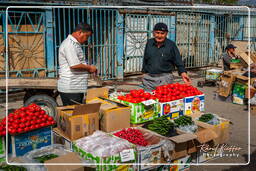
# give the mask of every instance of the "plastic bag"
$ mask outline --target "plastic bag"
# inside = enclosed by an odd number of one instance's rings
[[[53,144],[53,145],[40,148],[41,149],[36,149],[25,154],[22,158],[26,163],[40,163],[35,158],[51,154],[54,154],[58,156],[61,156],[66,154],[71,151],[65,149],[63,145],[59,144]],[[42,165],[37,165],[39,166],[33,165],[35,166],[32,165],[28,166],[23,166],[29,171],[47,171],[47,169]]]
[[[252,105],[256,105],[256,93],[250,100],[250,104]]]
[[[102,157],[106,157],[110,156],[115,155],[126,149],[132,148],[133,146],[132,144],[127,141],[114,136],[108,134],[101,131],[96,131],[90,136],[88,136],[75,141],[76,146],[77,146],[87,152],[93,154],[91,155]]]
[[[191,125],[181,126],[178,127],[178,128],[183,131],[189,133],[195,133],[198,128],[198,126],[194,124]]]

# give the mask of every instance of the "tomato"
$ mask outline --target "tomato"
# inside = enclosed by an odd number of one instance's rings
[[[40,125],[41,127],[45,127],[47,125],[45,123],[41,123]]]
[[[26,127],[30,126],[30,122],[26,122],[25,125]]]
[[[50,122],[52,126],[53,125],[55,124],[55,121],[52,121]]]
[[[14,124],[11,126],[15,129],[19,128],[19,125],[18,124]]]
[[[40,113],[42,115],[46,114],[47,113],[43,110],[41,110]]]
[[[35,123],[40,124],[41,123],[41,119],[39,119],[35,121],[37,122]]]
[[[49,116],[48,119],[49,121],[53,121],[54,120],[53,117]]]
[[[22,128],[18,128],[17,131],[19,133],[23,132],[23,129]]]
[[[28,109],[25,107],[21,107],[20,110],[25,111]]]
[[[30,130],[29,127],[25,127],[24,131],[27,132]]]
[[[34,120],[33,119],[30,123],[31,125],[35,125],[37,122]]]
[[[35,125],[31,125],[30,127],[30,131],[31,130],[35,129]]]
[[[40,124],[36,124],[35,126],[36,130],[38,128],[40,128]]]
[[[24,123],[20,123],[19,126],[19,128],[24,128],[25,126],[25,124]]]
[[[34,116],[36,116],[36,117],[40,115],[40,112],[36,112],[35,111]]]
[[[19,115],[17,114],[16,114],[12,117],[16,120],[20,119],[19,118]]]
[[[26,118],[22,118],[20,121],[24,123],[27,121]]]
[[[14,115],[15,114],[11,113],[7,116],[9,117],[13,117]],[[4,119],[6,119],[5,117]]]
[[[34,116],[33,115],[32,120],[37,120],[37,118],[38,117]]]
[[[26,114],[29,116],[33,116],[34,114],[30,111],[26,111]]]

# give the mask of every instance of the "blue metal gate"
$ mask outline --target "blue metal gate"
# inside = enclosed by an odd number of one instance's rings
[[[76,25],[81,22],[85,22],[91,25],[94,32],[92,36],[89,40],[87,44],[83,45],[83,48],[89,64],[96,65],[99,70],[99,75],[104,80],[108,79],[112,79],[117,77],[117,71],[118,67],[117,58],[117,31],[118,27],[117,22],[117,10],[107,9],[92,9],[82,8],[78,9],[70,8],[55,8],[53,14],[55,26],[54,28],[55,40],[55,57],[59,56],[58,55],[58,49],[61,43],[68,35],[72,33]],[[57,57],[55,62],[57,63]]]

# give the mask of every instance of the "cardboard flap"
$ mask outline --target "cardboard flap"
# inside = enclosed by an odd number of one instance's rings
[[[105,87],[101,88],[92,88],[87,90],[86,101],[88,101],[97,97],[109,98],[108,97],[109,89]]]
[[[58,128],[53,128],[53,132],[54,132],[62,137],[63,137],[69,141],[72,141],[67,137],[69,136],[66,136],[64,132]]]
[[[100,107],[101,103],[91,103],[93,104],[88,104],[76,105],[74,109],[73,115],[76,115],[87,114],[99,112]]]
[[[178,136],[169,137],[170,140],[176,143],[183,143],[197,138],[197,136],[193,134],[187,133],[186,134],[176,135]]]
[[[217,135],[213,130],[209,129],[205,129],[201,130],[195,133],[196,137],[197,135],[197,140],[202,144],[210,141],[218,137]]]
[[[81,164],[81,165],[67,165],[69,166],[61,165],[45,165],[48,171],[54,171],[59,170],[64,171],[71,170],[69,171],[76,170],[83,170],[83,166],[82,165],[83,164],[81,160],[77,154],[73,152],[71,152],[67,154],[50,160],[45,161],[45,164],[54,163],[72,163]]]

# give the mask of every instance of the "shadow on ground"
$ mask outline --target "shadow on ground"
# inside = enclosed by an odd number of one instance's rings
[[[256,149],[250,156],[250,163],[248,165],[244,166],[245,165],[241,166],[232,166],[228,169],[224,169],[223,171],[249,171],[256,170]],[[248,163],[248,155],[241,155],[244,157],[246,163],[247,161]]]

